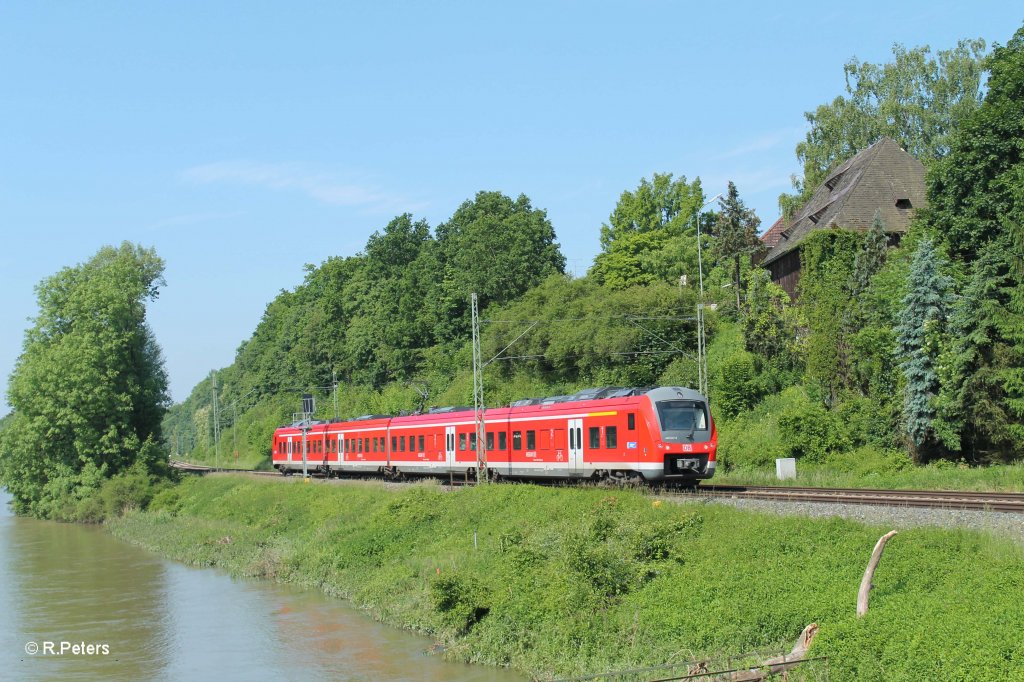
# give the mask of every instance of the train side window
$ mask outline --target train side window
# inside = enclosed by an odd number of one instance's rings
[[[397,452],[397,437],[392,435],[391,440],[391,449],[393,452]]]
[[[507,450],[507,433],[503,431],[498,433],[498,449],[502,451]]]
[[[419,435],[418,438],[418,451],[422,452],[425,451],[425,446],[424,448],[425,442],[425,440],[423,435]]]
[[[512,441],[513,449],[517,451],[522,450],[522,433],[519,431],[513,431],[512,437]]]
[[[364,447],[364,451],[366,452],[370,452],[370,439],[368,438],[364,438],[363,441]]]
[[[477,448],[477,433],[472,431],[469,435],[469,449],[474,452]]]
[[[466,433],[459,433],[459,451],[466,451]]]
[[[613,426],[607,426],[606,429],[606,448],[613,449],[617,447],[617,427]]]
[[[526,430],[526,449],[531,451],[536,450],[536,430]]]
[[[489,451],[494,449],[494,432],[489,430],[486,434],[486,447]]]
[[[600,447],[600,427],[589,427],[588,436],[589,434],[589,448],[596,449]]]
[[[628,430],[635,430],[635,413],[628,413],[627,418],[627,426]]]

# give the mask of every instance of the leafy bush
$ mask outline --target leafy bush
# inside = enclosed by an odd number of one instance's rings
[[[733,416],[744,410],[749,409],[755,402],[757,398],[757,389],[755,381],[755,363],[753,355],[745,351],[740,351],[728,357],[722,365],[719,384],[719,398],[716,405],[724,416]]]
[[[849,448],[850,444],[843,425],[838,415],[809,400],[805,400],[788,407],[779,417],[779,428],[783,444],[789,455],[814,462],[824,462],[830,453],[843,451]]]
[[[893,449],[883,449],[872,446],[866,446],[847,451],[834,452],[827,457],[824,464],[831,471],[838,473],[850,473],[867,478],[874,477],[887,476],[911,469],[913,464],[906,452]]]

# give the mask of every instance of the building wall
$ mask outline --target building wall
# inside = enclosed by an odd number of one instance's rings
[[[797,288],[800,277],[800,248],[795,248],[767,266],[771,276],[772,281],[782,287],[789,295],[795,301]]]

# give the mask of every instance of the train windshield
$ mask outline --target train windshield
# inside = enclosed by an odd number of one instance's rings
[[[671,400],[669,401],[659,401],[657,405],[662,431],[678,431],[707,430],[707,415],[703,402],[688,400]]]

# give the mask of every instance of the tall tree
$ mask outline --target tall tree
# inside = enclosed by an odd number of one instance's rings
[[[898,352],[902,360],[901,366],[906,382],[904,391],[903,412],[906,432],[912,444],[912,450],[917,461],[927,459],[937,448],[935,399],[939,391],[939,379],[936,368],[943,326],[947,321],[952,303],[952,280],[942,272],[940,257],[931,240],[923,239],[916,250],[909,275],[908,290],[903,302],[903,310],[897,330]]]
[[[165,264],[154,251],[125,242],[119,248],[105,247],[86,263],[60,271],[36,286],[39,313],[25,336],[24,347],[9,380],[9,400],[14,410],[13,422],[0,439],[0,479],[12,494],[17,512],[51,516],[83,480],[112,475],[134,464],[142,450],[152,453],[152,444],[160,440],[161,420],[168,402],[167,382],[160,351],[146,321],[146,302],[157,298]]]
[[[942,404],[952,428],[945,435],[949,442],[960,441],[965,450],[981,458],[1018,457],[1024,444],[1024,314],[1024,144],[1024,28],[1020,28],[1005,47],[997,46],[986,63],[990,73],[983,103],[952,136],[950,155],[932,168],[928,176],[930,206],[924,215],[927,226],[954,256],[970,264],[965,299],[954,318],[954,336],[943,364],[948,373]]]
[[[515,299],[550,275],[565,272],[565,259],[559,248],[554,229],[544,210],[534,208],[525,194],[513,199],[499,192],[480,191],[473,200],[464,202],[447,221],[436,227],[439,262],[444,274],[435,314],[439,335],[443,340],[464,339],[469,329],[469,299],[472,292],[478,293],[482,308],[491,303],[504,303]]]
[[[721,260],[732,260],[734,268],[733,285],[735,289],[737,310],[741,307],[740,292],[742,284],[741,265],[743,256],[753,254],[765,247],[758,237],[759,219],[752,209],[747,209],[743,201],[739,198],[738,191],[734,183],[729,181],[727,195],[719,200],[721,209],[714,228],[714,233],[717,238],[715,246],[715,254]]]
[[[872,277],[881,269],[884,264],[888,246],[888,238],[885,231],[885,225],[879,210],[876,210],[871,227],[865,234],[861,249],[854,260],[854,266],[850,286],[852,297],[855,299],[868,288]]]
[[[795,150],[803,166],[803,179],[794,179],[795,194],[780,195],[780,206],[788,216],[802,206],[831,170],[883,137],[891,137],[911,154],[925,163],[944,156],[948,152],[950,135],[970,113],[977,109],[980,99],[984,40],[961,40],[954,49],[939,51],[934,58],[928,46],[907,49],[899,44],[893,45],[893,61],[885,64],[874,64],[852,59],[844,66],[847,94],[804,114],[811,128]]]
[[[925,214],[927,222],[952,256],[971,261],[985,244],[997,238],[1005,231],[1019,230],[1024,214],[1020,196],[1024,191],[1024,83],[1024,28],[1020,28],[1005,47],[996,46],[986,64],[990,73],[984,100],[976,112],[965,118],[951,141],[949,155],[928,172],[929,207]]]
[[[694,273],[697,266],[694,218],[704,201],[700,179],[688,183],[686,177],[673,178],[672,174],[654,173],[652,179],[642,178],[636,190],[623,192],[609,218],[601,228],[601,252],[596,258],[589,275],[599,283],[618,288],[662,282],[675,282],[683,272]]]
[[[772,282],[768,271],[762,268],[755,268],[750,272],[748,295],[745,302],[743,318],[744,340],[746,350],[770,361],[776,361],[780,366],[787,367],[793,365],[796,357],[795,347],[797,336],[797,325],[790,298],[782,288]]]
[[[1005,461],[1018,457],[1024,449],[1024,338],[1020,313],[1013,310],[1013,299],[1020,287],[1009,263],[1007,243],[993,242],[982,251],[972,269],[972,274],[951,316],[949,341],[943,352],[939,363],[942,388],[937,405],[940,421],[936,431],[950,449],[961,451],[975,461]]]

